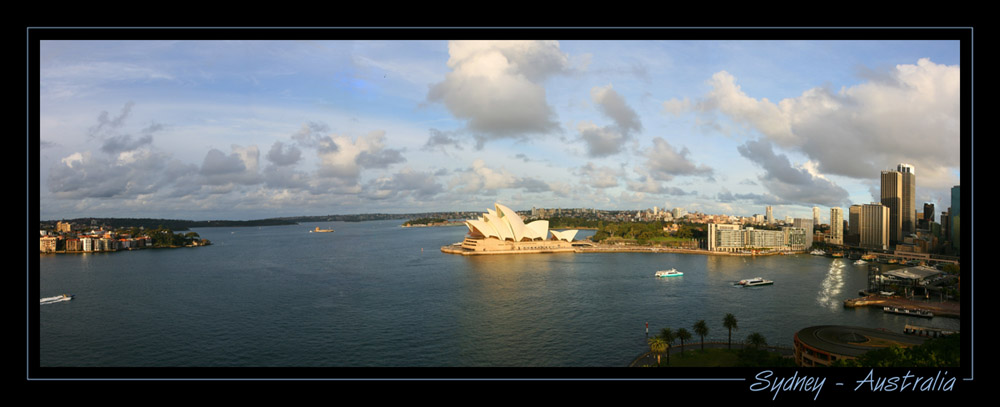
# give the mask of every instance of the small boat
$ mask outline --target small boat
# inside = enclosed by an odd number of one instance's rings
[[[811,255],[824,256],[826,255],[826,252],[822,250],[817,249],[810,252]]]
[[[310,231],[310,233],[314,232],[319,233],[323,233],[334,232],[334,230],[332,229],[320,229],[320,227],[316,227],[314,230]]]
[[[893,313],[911,316],[930,318],[934,316],[932,312],[925,310],[914,309],[902,307],[885,306],[883,309],[885,313]]]
[[[73,299],[75,295],[69,294],[63,294],[61,295],[52,297],[42,298],[40,300],[40,304],[44,304],[64,301],[68,301]]]
[[[758,286],[765,285],[772,285],[774,282],[771,280],[767,280],[760,277],[756,277],[751,279],[742,280],[737,284],[744,287]]]
[[[656,277],[668,277],[683,276],[683,272],[680,272],[675,269],[671,269],[669,270],[665,270],[657,271],[655,274]]]
[[[864,265],[868,263],[864,260],[859,259],[852,264],[857,265]]]

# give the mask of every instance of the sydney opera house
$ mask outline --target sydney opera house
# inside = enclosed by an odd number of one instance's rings
[[[497,203],[494,209],[490,209],[478,219],[467,220],[465,223],[469,230],[468,234],[462,242],[440,248],[446,253],[469,255],[476,254],[544,253],[553,252],[573,252],[572,242],[578,230],[558,231],[550,231],[548,220],[539,220],[526,224],[516,212],[505,206]]]

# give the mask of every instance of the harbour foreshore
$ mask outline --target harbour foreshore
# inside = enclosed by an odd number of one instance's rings
[[[548,253],[565,253],[569,252],[578,253],[674,253],[710,255],[737,256],[749,257],[754,256],[760,256],[801,254],[805,251],[775,251],[753,252],[731,252],[711,251],[702,249],[676,248],[660,246],[614,245],[606,245],[587,243],[586,246],[575,245],[574,247],[565,249],[537,250],[473,251],[464,249],[458,244],[441,247],[441,251],[449,254],[472,255],[515,254]]]

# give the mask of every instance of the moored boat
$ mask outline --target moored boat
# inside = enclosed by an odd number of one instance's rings
[[[883,311],[887,313],[893,313],[911,316],[923,317],[927,318],[931,318],[935,315],[931,312],[926,310],[914,309],[910,308],[889,306],[883,307]]]

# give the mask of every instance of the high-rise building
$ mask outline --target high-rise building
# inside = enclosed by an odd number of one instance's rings
[[[923,229],[930,229],[931,225],[934,221],[934,210],[935,208],[933,203],[923,203],[923,217],[920,223]]]
[[[848,233],[851,235],[860,235],[860,216],[862,205],[851,205],[849,208],[849,217],[848,222],[849,226]]]
[[[830,222],[830,238],[829,242],[832,244],[841,245],[843,244],[843,210],[839,207],[831,207]]]
[[[820,224],[820,211],[818,207],[814,207],[812,208],[813,220],[813,225],[815,226],[819,226]]]
[[[902,173],[895,171],[882,171],[881,176],[881,204],[889,208],[889,224],[888,228],[890,244],[894,244],[902,238],[901,218],[903,187],[903,180]]]
[[[950,238],[952,243],[952,247],[960,252],[961,229],[960,208],[960,186],[956,185],[951,190],[950,222],[949,223],[951,233]]]
[[[767,224],[772,224],[774,223],[772,207],[767,205],[766,210],[766,218]]]
[[[805,234],[805,247],[808,248],[812,246],[813,238],[813,234],[814,226],[811,219],[795,218],[793,221],[793,227],[803,229]]]
[[[900,228],[902,233],[899,237],[900,242],[905,237],[915,233],[917,220],[915,215],[916,211],[915,191],[916,189],[914,168],[911,164],[901,163],[897,165],[897,172],[901,173],[902,187],[901,191],[900,214]]]
[[[874,249],[885,250],[889,248],[890,222],[891,215],[889,207],[879,203],[864,204],[861,209],[860,220],[860,246]]]

